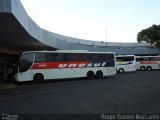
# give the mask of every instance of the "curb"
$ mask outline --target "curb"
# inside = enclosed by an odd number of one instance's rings
[[[7,90],[16,88],[16,85],[12,83],[0,83],[0,90]]]

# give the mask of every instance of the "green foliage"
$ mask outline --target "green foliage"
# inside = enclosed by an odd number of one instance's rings
[[[140,44],[140,42],[145,42],[153,44],[155,46],[160,48],[160,25],[152,25],[152,26],[139,32],[137,35],[137,40]]]

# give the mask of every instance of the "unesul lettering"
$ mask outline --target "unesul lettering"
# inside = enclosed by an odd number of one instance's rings
[[[58,67],[61,68],[77,68],[90,67],[104,67],[106,64],[106,62],[102,62],[104,63],[91,63],[85,64],[87,63],[75,64],[59,64]]]

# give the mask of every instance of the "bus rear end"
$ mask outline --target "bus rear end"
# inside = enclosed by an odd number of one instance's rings
[[[119,55],[121,56],[116,56],[116,64],[117,72],[120,73],[125,72],[129,72],[136,71],[136,65],[135,56],[133,55]]]

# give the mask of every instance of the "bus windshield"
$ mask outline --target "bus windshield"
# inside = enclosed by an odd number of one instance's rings
[[[22,54],[22,55],[19,62],[19,72],[24,72],[28,70],[28,68],[29,70],[32,65],[34,58],[34,53],[29,52],[31,53],[26,53]]]

